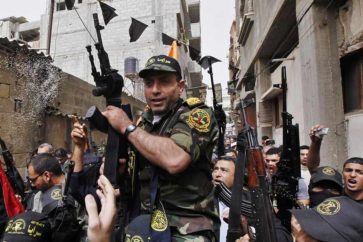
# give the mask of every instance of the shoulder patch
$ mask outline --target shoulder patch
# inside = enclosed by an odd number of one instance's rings
[[[335,199],[326,199],[325,201],[318,205],[316,209],[319,214],[324,215],[333,215],[337,214],[340,210],[340,208],[341,206],[339,201]]]
[[[158,210],[153,211],[151,218],[151,228],[155,230],[156,231],[160,232],[165,231],[168,225],[167,217],[163,211],[156,209]]]
[[[205,133],[209,131],[209,125],[210,127],[211,120],[210,116],[208,112],[202,109],[194,109],[189,115],[187,120],[187,124],[188,124],[190,128],[193,128],[200,132]]]
[[[54,200],[60,200],[62,198],[61,189],[56,188],[58,189],[54,189],[51,194],[51,198]]]
[[[205,104],[198,98],[194,97],[191,97],[186,100],[187,105],[191,108]]]

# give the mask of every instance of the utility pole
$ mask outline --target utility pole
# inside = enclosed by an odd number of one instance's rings
[[[48,27],[47,44],[47,55],[51,54],[50,53],[51,37],[52,33],[53,17],[54,9],[54,5],[55,1],[53,0],[51,0],[50,6],[50,10],[48,23]]]

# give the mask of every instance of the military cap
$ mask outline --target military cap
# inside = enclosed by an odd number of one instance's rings
[[[314,185],[315,184],[319,182],[325,181],[329,181],[333,182],[339,186],[341,188],[343,188],[342,177],[342,176],[338,171],[333,168],[328,166],[323,166],[325,167],[319,167],[316,171],[316,172],[312,174],[310,181],[310,184]]]
[[[302,227],[303,230],[312,237],[317,240],[325,242],[337,242],[346,241],[357,242],[362,241],[363,235],[363,227],[361,222],[363,217],[363,205],[360,203],[346,196],[341,196],[327,199],[312,209],[302,210],[292,210],[292,213],[296,218]]]
[[[51,241],[51,227],[46,215],[36,212],[28,211],[13,217],[7,224],[4,235],[1,242],[45,242]]]
[[[132,220],[132,221],[126,228],[126,241],[150,241],[150,215],[141,215]]]
[[[139,72],[139,76],[143,78],[145,78],[149,73],[153,71],[172,72],[177,74],[177,76],[181,78],[181,69],[179,64],[177,60],[171,57],[164,55],[160,55],[158,56],[154,56],[149,59],[146,64],[144,69]]]
[[[168,226],[168,222],[165,213],[158,209],[154,210],[152,215],[148,214],[141,215],[133,219],[130,224],[126,228],[125,241],[133,241],[131,242],[141,241],[145,242],[150,241],[171,241],[171,234],[170,229]]]

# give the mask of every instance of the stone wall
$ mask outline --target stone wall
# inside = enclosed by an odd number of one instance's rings
[[[49,58],[45,58],[40,55],[30,55],[23,51],[9,53],[2,50],[0,45],[0,136],[6,143],[13,154],[17,165],[21,170],[25,169],[26,161],[31,153],[40,143],[47,142],[52,144],[56,148],[62,147],[71,150],[72,146],[70,135],[72,124],[71,119],[66,116],[69,114],[76,114],[80,116],[84,116],[90,106],[95,105],[102,111],[105,107],[105,102],[103,97],[96,97],[92,95],[92,85],[62,71],[51,64]],[[135,120],[139,111],[143,110],[145,104],[134,98],[124,94],[122,97],[122,103],[131,105]],[[92,139],[97,145],[106,143],[106,136],[98,131],[91,131]]]

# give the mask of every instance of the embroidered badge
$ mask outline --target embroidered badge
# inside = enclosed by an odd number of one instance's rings
[[[331,167],[326,167],[324,168],[323,168],[322,172],[325,174],[330,176],[334,176],[335,174],[334,168],[333,170]]]
[[[51,198],[54,200],[60,200],[62,198],[61,189],[54,189],[51,194]]]
[[[188,118],[187,122],[189,126],[189,127],[194,128],[198,131],[200,132],[204,132],[204,133],[209,131],[210,121],[210,115],[204,110],[200,109],[196,109],[192,111]]]
[[[21,219],[18,219],[11,223],[10,221],[9,223],[5,231],[5,232],[15,234],[24,234],[24,230],[26,225],[25,220]]]
[[[326,200],[317,206],[317,212],[323,215],[333,215],[337,214],[340,210],[340,202],[335,199],[328,199]]]
[[[198,98],[194,97],[191,97],[186,100],[186,101],[189,107],[190,106],[195,106],[193,105],[197,104],[201,103],[201,100]]]
[[[154,211],[153,211],[151,219],[151,227],[153,230],[161,232],[166,230],[168,223],[167,218],[165,213],[160,210],[156,210]]]
[[[154,63],[155,63],[156,59],[155,61],[155,58],[150,58],[152,59],[149,59],[145,66],[147,67]]]
[[[141,237],[137,235],[136,235],[131,238],[131,242],[143,242],[143,241],[142,237]]]

